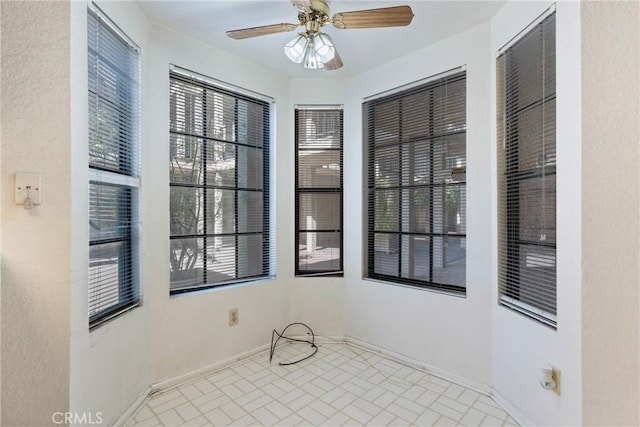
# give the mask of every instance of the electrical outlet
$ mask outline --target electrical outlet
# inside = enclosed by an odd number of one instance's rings
[[[237,308],[234,308],[229,310],[229,326],[234,326],[238,324],[239,322],[239,313]]]
[[[554,390],[556,394],[561,395],[561,372],[559,368],[555,367],[553,367],[553,378],[556,384],[556,386]]]

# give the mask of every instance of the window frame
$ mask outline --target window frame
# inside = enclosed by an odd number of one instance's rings
[[[91,141],[102,138],[101,133],[89,123],[88,129],[89,159],[88,169],[89,213],[89,227],[92,228],[91,206],[92,188],[114,188],[123,191],[127,196],[120,195],[116,198],[114,207],[117,211],[117,228],[122,230],[120,237],[106,238],[92,238],[89,232],[88,299],[88,316],[89,330],[92,330],[136,307],[141,305],[139,253],[139,220],[140,154],[141,77],[140,48],[103,12],[95,4],[90,3],[87,8],[87,21],[94,20],[98,30],[107,32],[118,44],[127,60],[124,71],[117,69],[117,64],[111,64],[110,68],[114,76],[119,77],[116,91],[119,104],[115,104],[99,91],[91,91],[91,84],[88,85],[88,104],[94,99],[93,104],[89,106],[89,113],[95,105],[96,120],[102,105],[109,105],[118,115],[117,123],[119,136],[117,162],[110,164],[95,164],[96,155],[91,150]],[[108,302],[111,294],[103,288],[108,285],[109,274],[99,275],[94,286],[98,301],[92,300],[92,285],[94,274],[91,270],[92,253],[97,251],[100,255],[105,256],[101,249],[115,243],[121,243],[122,247],[117,252],[117,272],[118,302],[102,309],[96,308],[101,298],[106,298]],[[87,25],[88,49],[91,50],[90,37],[91,25]],[[101,51],[95,51],[96,61],[101,55]],[[104,200],[100,195],[97,210]],[[106,64],[106,58],[100,58],[101,64]],[[126,146],[122,146],[122,138],[126,139]],[[94,84],[98,88],[98,75]],[[91,71],[87,77],[91,82]],[[92,63],[88,62],[88,71]],[[101,221],[106,218],[94,218]],[[92,36],[99,37],[97,32]],[[133,53],[135,59],[131,62]],[[89,62],[92,56],[88,54]],[[102,272],[98,264],[97,269]]]
[[[553,42],[555,56],[555,7],[551,6],[499,50],[496,56],[498,188],[498,304],[553,329],[557,329],[557,262],[556,215],[552,229],[554,237],[552,243],[546,241],[546,225],[541,233],[545,236],[544,240],[536,241],[522,237],[520,232],[522,217],[519,204],[522,196],[520,185],[536,179],[542,179],[543,187],[537,188],[543,194],[548,184],[552,184],[555,190],[557,181],[555,156],[557,127],[555,114],[553,124],[553,162],[549,162],[544,141],[549,129],[549,124],[545,122],[545,107],[553,102],[555,111],[556,91],[555,86],[556,65],[554,56],[553,70],[548,70],[545,53],[547,43]],[[530,105],[518,109],[516,100],[520,93],[519,85],[514,83],[519,77],[514,74],[508,74],[508,69],[513,69],[511,51],[527,41],[540,32],[540,46],[542,58],[539,62],[542,72],[542,85]],[[539,130],[543,143],[542,153],[538,153],[534,139],[511,136],[511,128],[518,130],[519,115],[535,108],[541,106],[541,125]],[[538,269],[553,264],[553,274],[542,272],[540,277],[536,277],[536,286],[520,281],[523,268],[520,247],[525,245],[539,247],[539,253],[534,261],[528,261],[536,257],[527,253],[525,263],[538,263]],[[528,169],[522,169],[519,158],[523,146],[545,158],[544,162]],[[545,223],[547,209],[551,207],[557,216],[556,190],[552,203],[545,197],[539,213]],[[553,28],[552,34],[544,31],[548,22]],[[553,81],[553,92],[549,92],[546,84]],[[553,80],[547,80],[547,70],[553,73]],[[529,189],[524,192],[525,197],[533,190]],[[547,253],[552,250],[553,258]],[[537,295],[535,302],[531,295]]]
[[[384,92],[365,99],[363,105],[364,178],[367,185],[364,202],[365,208],[363,213],[365,242],[364,260],[365,264],[364,278],[387,283],[440,292],[456,296],[466,296],[466,194],[467,189],[466,170],[467,121],[466,116],[466,67],[462,66],[395,89]],[[430,134],[420,139],[426,141],[434,141],[440,138],[458,134],[464,136],[464,161],[463,170],[465,174],[464,180],[454,184],[464,190],[464,202],[459,209],[464,217],[465,229],[463,233],[450,233],[444,229],[445,219],[441,218],[442,233],[433,232],[434,227],[430,225],[430,232],[418,233],[403,230],[402,206],[406,201],[402,191],[418,188],[412,184],[403,184],[402,170],[398,171],[398,186],[389,188],[398,190],[397,230],[390,230],[387,234],[398,237],[398,247],[402,246],[402,236],[427,235],[432,248],[434,237],[440,237],[445,241],[450,238],[460,239],[460,244],[464,243],[464,285],[441,283],[403,276],[403,257],[398,255],[398,266],[396,275],[375,273],[376,261],[375,249],[376,245],[375,236],[381,232],[376,226],[375,204],[376,189],[380,188],[384,191],[386,187],[377,187],[375,173],[375,149],[379,145],[399,148],[396,158],[400,170],[403,160],[403,148],[413,143],[413,140],[403,140],[401,129],[403,125],[399,123],[397,143],[376,144],[375,128],[370,122],[373,113],[369,110],[381,102],[389,102],[434,89],[460,80],[464,80],[464,101],[461,110],[464,114],[464,128],[437,135]],[[431,176],[429,183],[422,187],[432,189],[438,185]],[[429,251],[429,265],[434,263],[434,251]],[[399,105],[398,120],[402,117],[402,109]],[[433,280],[433,270],[431,266],[428,274]],[[433,209],[434,203],[429,203],[429,209]],[[443,241],[443,254],[445,250]]]
[[[295,158],[294,162],[295,172],[295,229],[295,277],[325,277],[330,276],[343,277],[344,273],[344,168],[344,112],[342,106],[324,105],[296,105],[294,110]],[[301,234],[311,232],[323,233],[340,233],[339,240],[339,268],[316,270],[300,268],[300,248]],[[300,151],[314,151],[339,152],[339,186],[333,187],[317,187],[301,186],[300,179],[300,161],[299,157]],[[300,226],[300,197],[303,194],[339,194],[339,229],[302,230]],[[306,112],[332,111],[339,112],[338,117],[330,117],[334,120],[338,119],[339,147],[300,147],[300,135],[299,117]],[[321,123],[323,132],[316,132],[326,134],[327,129],[336,129],[335,124]]]
[[[274,99],[270,97],[230,84],[172,64],[169,70],[170,85],[176,82],[200,88],[204,95],[207,91],[234,98],[235,103],[233,132],[237,134],[239,128],[238,107],[238,100],[255,103],[263,108],[263,136],[260,146],[237,141],[237,135],[234,141],[222,139],[207,135],[204,124],[202,133],[198,135],[175,131],[169,126],[170,150],[174,149],[172,139],[176,134],[194,139],[195,153],[205,147],[205,141],[230,145],[234,148],[234,163],[236,167],[234,173],[234,186],[207,185],[206,180],[201,184],[192,184],[169,181],[170,192],[172,188],[187,188],[200,189],[205,193],[209,190],[234,191],[234,232],[224,233],[208,233],[205,226],[202,233],[182,234],[169,234],[170,247],[172,241],[188,239],[203,239],[203,251],[207,251],[207,239],[231,237],[235,238],[235,278],[222,281],[211,281],[206,278],[208,273],[206,263],[207,255],[203,259],[202,282],[188,284],[178,287],[170,278],[169,295],[177,295],[210,289],[214,289],[273,278],[275,263],[275,245],[272,208],[273,204],[273,192],[270,187],[273,180],[271,163],[273,144]],[[262,232],[238,232],[238,192],[250,192],[258,191],[262,193]],[[238,187],[237,167],[238,147],[249,149],[260,149],[262,154],[262,185],[260,189]],[[262,235],[262,273],[238,277],[239,264],[237,251],[239,236]],[[202,155],[205,159],[200,168],[205,168],[206,155]],[[204,122],[207,116],[204,111],[201,118]],[[206,211],[202,215],[206,223]],[[170,216],[173,211],[169,208]],[[206,105],[206,101],[200,105]],[[172,270],[170,263],[170,275]]]

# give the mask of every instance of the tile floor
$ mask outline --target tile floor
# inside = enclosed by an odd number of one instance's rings
[[[510,426],[518,424],[489,397],[421,371],[404,365],[372,352],[347,344],[336,343],[318,344],[319,349],[316,355],[296,365],[280,366],[278,362],[294,361],[313,350],[308,344],[281,342],[277,347],[273,362],[269,363],[268,350],[221,370],[198,378],[174,388],[153,395],[125,425],[130,426],[230,426],[278,425],[287,426],[447,426],[452,425],[475,426]]]

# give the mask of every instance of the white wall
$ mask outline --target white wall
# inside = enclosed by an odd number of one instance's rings
[[[69,362],[69,288],[71,215],[68,201],[73,197],[70,190],[70,123],[69,4],[57,2],[1,2],[2,60],[1,138],[2,200],[2,289],[2,425],[51,425],[51,415],[57,411],[65,411],[68,407]],[[42,204],[29,211],[14,203],[14,176],[16,172],[42,173]]]
[[[289,187],[292,183],[292,171],[289,152],[292,139],[292,122],[287,78],[276,73],[160,26],[154,24],[151,35],[148,62],[147,85],[153,88],[144,98],[144,106],[151,118],[144,126],[146,150],[144,183],[145,197],[143,201],[147,211],[145,218],[144,259],[145,303],[149,311],[149,353],[152,383],[190,372],[268,343],[273,328],[280,329],[290,320],[290,283],[292,275],[293,254],[291,246],[293,205]],[[275,101],[276,121],[272,187],[275,191],[275,219],[277,251],[276,280],[265,280],[254,283],[169,297],[169,217],[168,213],[169,199],[169,64],[173,64],[237,86],[273,97]],[[228,309],[239,308],[240,325],[228,327]]]
[[[639,238],[640,228],[638,210],[639,190],[640,81],[638,71],[640,67],[640,2],[587,2],[582,4],[582,52],[583,78],[582,82],[583,156],[582,216],[583,222],[582,345],[583,425],[640,425],[640,301]]]
[[[99,412],[104,423],[111,424],[148,388],[150,382],[148,340],[148,308],[146,304],[146,295],[149,285],[146,279],[144,246],[141,255],[143,264],[142,281],[142,305],[90,332],[87,306],[88,260],[88,227],[79,226],[88,223],[88,174],[87,55],[87,1],[75,1],[70,3],[71,11],[71,68],[72,176],[71,218],[74,225],[71,230],[72,259],[71,280],[71,336],[70,359],[70,410],[79,413],[93,413],[94,420]],[[146,17],[134,2],[105,1],[96,3],[141,49],[141,90],[144,95],[150,91],[147,79],[148,29]],[[144,239],[148,233],[145,220],[148,213],[143,199],[150,197],[147,188],[146,171],[143,164],[141,193],[143,200],[141,205],[142,235]],[[142,108],[141,124],[154,120],[146,108]],[[143,158],[148,150],[143,137]]]
[[[355,77],[348,82],[348,99],[345,106],[345,194],[349,195],[345,200],[345,227],[346,327],[347,335],[418,360],[461,379],[468,384],[487,390],[491,380],[491,257],[488,250],[494,238],[490,222],[493,200],[491,192],[491,169],[487,166],[491,163],[490,102],[491,59],[490,54],[490,26],[486,23]],[[463,65],[467,67],[467,248],[467,294],[464,298],[412,288],[371,281],[362,280],[363,250],[362,205],[366,187],[363,177],[362,101],[365,97],[443,72]]]
[[[492,302],[493,313],[493,386],[503,402],[512,409],[514,416],[522,422],[535,425],[579,425],[581,421],[581,241],[580,223],[581,155],[580,87],[581,64],[580,59],[580,5],[576,2],[558,2],[556,15],[557,157],[557,299],[558,327],[555,331]],[[551,4],[544,2],[510,2],[492,20],[491,56],[493,61],[498,50],[546,9]],[[561,395],[540,388],[539,382],[541,366],[549,363],[561,369]],[[491,301],[497,301],[496,240],[492,244],[494,254],[490,262],[493,273],[492,288],[495,294]],[[495,124],[495,69],[491,79],[493,86],[491,108],[493,112],[491,120]],[[495,131],[492,131],[492,173],[496,174]],[[491,186],[495,195],[495,177]]]

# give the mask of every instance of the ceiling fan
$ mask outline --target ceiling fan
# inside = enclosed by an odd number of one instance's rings
[[[226,31],[227,36],[234,39],[242,39],[284,32],[292,31],[301,26],[306,29],[284,46],[285,55],[294,62],[303,64],[304,68],[335,70],[342,67],[343,63],[329,35],[320,31],[324,25],[330,24],[339,29],[353,29],[387,27],[406,26],[410,24],[414,15],[410,7],[405,5],[337,13],[330,17],[330,10],[326,0],[291,0],[292,4],[298,9],[298,24],[284,23]]]

